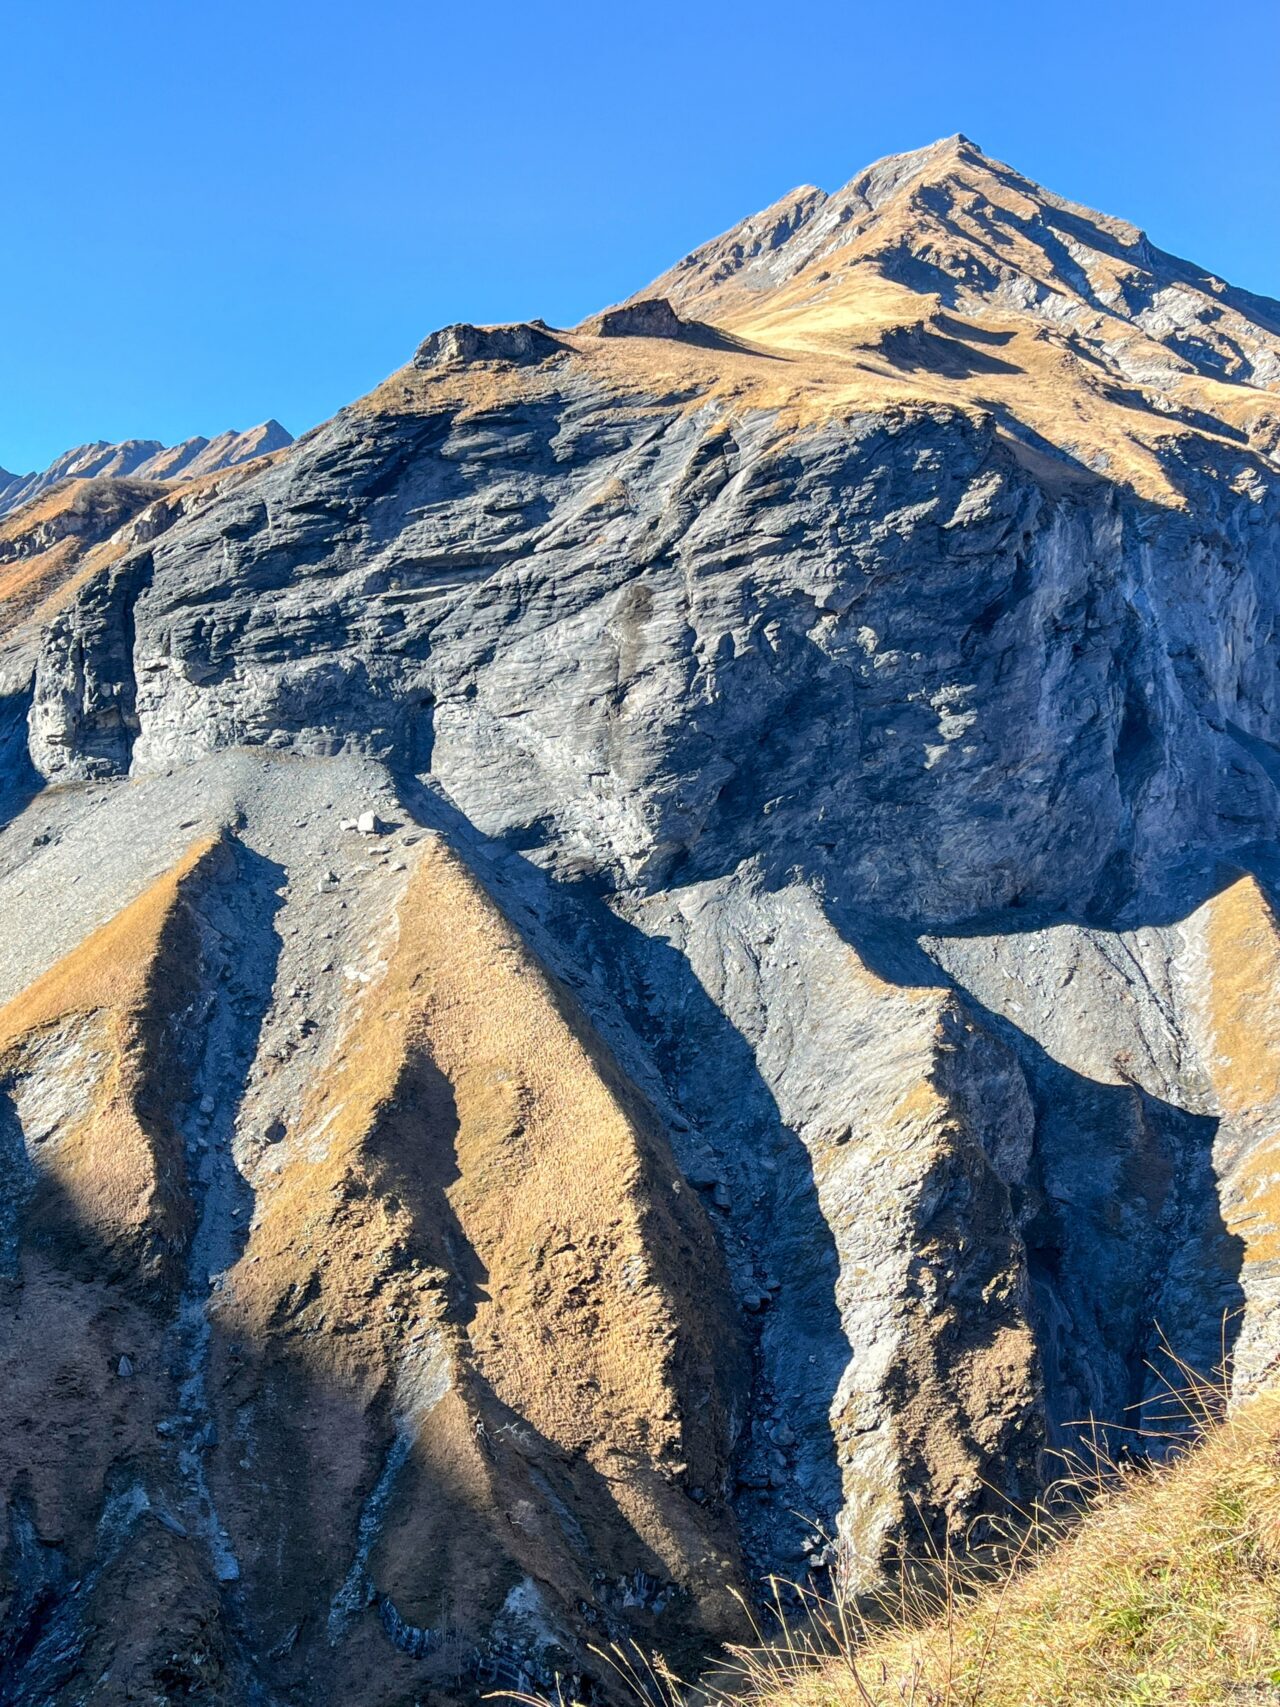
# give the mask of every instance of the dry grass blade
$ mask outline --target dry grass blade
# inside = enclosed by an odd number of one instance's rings
[[[628,1698],[650,1707],[1012,1707],[1224,1707],[1226,1703],[1280,1703],[1280,1391],[1263,1393],[1228,1412],[1224,1380],[1201,1381],[1165,1346],[1158,1374],[1168,1409],[1153,1420],[1182,1426],[1121,1430],[1154,1451],[1146,1462],[1108,1449],[1114,1433],[1086,1423],[1044,1505],[1028,1512],[1012,1508],[1001,1533],[969,1551],[928,1543],[918,1558],[904,1553],[879,1593],[862,1597],[770,1582],[767,1637],[754,1619],[755,1643],[733,1648],[696,1688],[677,1682],[641,1655],[613,1649],[611,1662]]]

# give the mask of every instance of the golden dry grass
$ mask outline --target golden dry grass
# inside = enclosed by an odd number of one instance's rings
[[[1219,1107],[1226,1118],[1258,1133],[1232,1176],[1223,1214],[1229,1230],[1245,1241],[1247,1262],[1273,1261],[1280,1253],[1280,1061],[1280,936],[1280,925],[1270,902],[1255,878],[1246,875],[1213,897],[1204,908],[1205,1002],[1210,1051],[1209,1066]]]
[[[790,1653],[748,1671],[750,1694],[770,1707],[885,1707],[910,1702],[926,1707],[1148,1707],[1169,1702],[1219,1707],[1232,1700],[1269,1699],[1280,1676],[1280,1396],[1266,1395],[1239,1410],[1197,1449],[1168,1469],[1130,1472],[1071,1533],[1061,1533],[1051,1520],[1028,1534],[1021,1554],[1035,1562],[979,1589],[969,1602],[967,1573],[955,1570],[936,1588],[902,1598],[898,1628],[882,1634],[849,1619],[842,1652],[818,1663]],[[913,1628],[921,1611],[934,1614]]]
[[[188,1230],[191,1215],[173,1109],[184,1090],[168,1028],[192,998],[199,959],[198,936],[188,904],[191,885],[203,882],[221,855],[222,841],[216,837],[196,843],[178,864],[0,1010],[0,1082],[25,1075],[46,1046],[82,1038],[85,1048],[65,1051],[63,1073],[85,1079],[64,1089],[68,1105],[82,1104],[83,1113],[40,1148],[36,1221],[94,1253],[93,1262],[138,1273],[143,1285],[175,1282],[176,1252]]]
[[[1161,1467],[1093,1469],[1072,1491],[1089,1495],[1084,1517],[1037,1514],[1012,1526],[998,1567],[938,1557],[912,1562],[878,1598],[856,1602],[806,1595],[803,1611],[754,1647],[731,1650],[726,1665],[698,1690],[689,1689],[653,1660],[619,1648],[603,1654],[623,1693],[655,1707],[881,1707],[1222,1707],[1280,1701],[1280,1393],[1261,1394],[1216,1422],[1208,1418],[1217,1407],[1200,1389],[1190,1399],[1204,1432],[1198,1443]]]
[[[1265,1045],[1280,1027],[1280,927],[1268,898],[1255,878],[1246,875],[1220,892],[1207,905],[1206,931],[1209,968],[1209,1014],[1215,1054],[1211,1063],[1219,1100],[1225,1113],[1238,1119],[1280,1102],[1280,1052]]]

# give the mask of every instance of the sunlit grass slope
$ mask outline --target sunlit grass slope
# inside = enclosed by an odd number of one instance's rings
[[[672,1707],[1043,1707],[1254,1707],[1280,1702],[1280,1393],[1259,1395],[1207,1429],[1199,1443],[1162,1466],[1099,1471],[1085,1516],[1044,1516],[1017,1521],[1001,1568],[935,1558],[902,1573],[873,1606],[806,1596],[803,1616],[762,1631],[760,1646],[736,1649],[710,1685],[690,1690],[665,1674],[661,1663],[617,1648],[601,1656],[621,1693]]]

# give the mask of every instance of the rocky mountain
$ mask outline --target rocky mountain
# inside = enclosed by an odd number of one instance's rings
[[[197,436],[170,448],[154,440],[131,440],[116,444],[100,441],[68,450],[42,471],[27,475],[14,475],[0,468],[0,516],[18,508],[64,480],[106,477],[154,481],[188,479],[214,473],[287,447],[293,442],[290,433],[273,419],[245,432],[228,431],[211,440]]]
[[[136,478],[62,489],[0,527],[0,717],[7,825],[0,837],[0,1292],[1,1702],[401,1703],[602,1675],[591,1648],[628,1634],[693,1668],[767,1573],[869,1584],[900,1539],[967,1542],[1003,1500],[1032,1497],[1091,1417],[1104,1434],[1161,1417],[1166,1350],[1249,1391],[1280,1362],[1280,937],[1275,910],[1280,799],[1280,310],[1162,253],[1134,228],[1064,203],[959,138],[876,164],[834,195],[801,189],[578,328],[450,326],[368,396],[269,460],[158,491]]]

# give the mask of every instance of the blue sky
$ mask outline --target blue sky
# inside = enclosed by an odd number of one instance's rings
[[[639,287],[680,255],[801,181],[833,189],[871,159],[958,131],[1062,194],[1143,224],[1156,241],[1249,288],[1280,297],[1280,4],[1242,0],[1212,10],[1185,0],[1036,5],[734,0],[733,4],[410,4],[403,0],[223,0],[215,6],[133,0],[4,0],[0,31],[0,465],[24,472],[83,439],[207,435],[274,415],[298,433],[380,380],[437,324],[541,315],[564,324]]]

